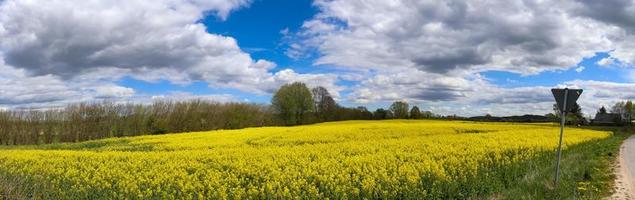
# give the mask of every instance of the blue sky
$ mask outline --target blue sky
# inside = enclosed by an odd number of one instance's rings
[[[226,19],[220,19],[214,15],[209,15],[199,21],[206,26],[208,32],[234,38],[242,50],[250,54],[253,59],[263,59],[275,62],[278,66],[270,71],[274,72],[289,68],[301,73],[320,73],[329,72],[329,67],[313,65],[314,59],[309,58],[297,59],[291,58],[285,54],[288,45],[284,37],[283,31],[295,32],[299,31],[303,23],[314,16],[317,12],[317,8],[313,6],[311,0],[283,1],[256,0],[247,7],[234,12]],[[199,95],[212,94],[230,94],[236,96],[238,100],[260,103],[270,103],[271,94],[262,95],[252,94],[229,88],[209,87],[206,82],[197,81],[187,85],[174,84],[166,80],[156,81],[144,81],[126,77],[118,82],[119,85],[131,88],[140,93],[151,95],[159,95],[169,91],[181,91]],[[355,82],[345,81],[338,81],[342,85],[352,86]]]
[[[226,20],[222,20],[213,15],[208,16],[201,21],[207,28],[208,32],[228,36],[235,38],[243,51],[249,52],[254,59],[265,59],[274,61],[280,66],[298,66],[297,69],[302,69],[302,66],[307,66],[311,64],[309,61],[291,59],[285,55],[285,51],[282,30],[297,31],[302,25],[305,20],[309,19],[315,15],[317,11],[311,4],[311,0],[280,1],[258,0],[252,3],[249,7],[239,10],[231,14]]]
[[[585,58],[574,67],[566,70],[553,71],[545,72],[534,75],[524,75],[510,72],[498,71],[489,71],[481,73],[493,83],[501,87],[517,87],[540,86],[553,86],[568,81],[581,80],[608,81],[622,83],[628,83],[633,81],[627,76],[623,74],[630,70],[613,66],[600,66],[597,62],[610,56],[605,52],[598,52],[597,54],[589,58]],[[579,72],[575,69],[582,69]]]
[[[619,101],[635,98],[635,68],[635,26],[634,22],[635,2],[623,1],[608,5],[611,9],[599,9],[591,2],[533,1],[507,2],[426,0],[422,1],[304,0],[290,1],[254,0],[200,1],[179,0],[136,3],[122,0],[81,2],[49,1],[36,5],[24,0],[8,0],[0,2],[0,74],[0,109],[40,107],[56,107],[78,102],[107,101],[148,103],[160,98],[183,100],[199,98],[225,102],[235,101],[267,104],[277,88],[286,83],[301,81],[311,87],[322,86],[327,88],[339,104],[347,106],[366,106],[372,109],[389,106],[391,102],[400,100],[440,114],[478,115],[485,114],[504,115],[549,113],[553,102],[549,89],[555,87],[572,87],[586,89],[580,100],[584,113],[591,114],[601,106],[609,106]]]
[[[300,31],[303,23],[313,17],[319,11],[310,0],[286,1],[276,1],[256,0],[248,7],[239,10],[233,13],[226,19],[220,19],[214,15],[210,15],[199,21],[206,26],[208,32],[235,38],[243,51],[247,52],[255,59],[266,59],[279,65],[271,71],[289,68],[302,73],[330,73],[329,67],[313,65],[315,58],[294,59],[284,54],[288,44],[284,37],[283,31],[294,32]],[[499,87],[507,88],[541,86],[550,87],[564,82],[580,80],[611,81],[621,83],[627,83],[633,81],[623,74],[625,69],[597,65],[599,60],[610,57],[609,52],[598,52],[594,55],[583,59],[576,65],[566,70],[548,71],[530,75],[524,75],[520,73],[494,70],[480,72],[484,79]],[[238,99],[261,103],[268,103],[271,95],[256,95],[231,89],[208,87],[207,83],[199,81],[184,86],[171,83],[165,80],[154,83],[136,80],[131,78],[125,78],[118,83],[123,86],[132,88],[139,92],[148,94],[157,95],[170,91],[182,91],[194,94],[230,94],[239,97]],[[372,108],[385,107],[387,102],[364,105]],[[356,81],[339,81],[340,85],[350,86],[355,85]],[[356,103],[346,102],[340,102],[345,105],[354,106]]]
[[[234,38],[242,50],[249,53],[252,58],[269,60],[275,62],[279,67],[272,69],[273,72],[286,68],[291,68],[299,72],[313,72],[321,70],[312,66],[312,60],[298,60],[290,58],[285,54],[285,45],[284,36],[281,32],[286,29],[290,31],[297,31],[302,25],[304,21],[312,17],[317,11],[310,0],[280,1],[257,0],[247,7],[234,12],[226,19],[220,19],[215,15],[209,15],[198,22],[206,26],[208,32]],[[212,94],[230,94],[236,96],[237,100],[264,103],[270,102],[271,95],[262,95],[252,94],[229,88],[209,87],[206,82],[197,81],[187,85],[174,84],[165,80],[153,82],[139,80],[129,77],[119,80],[119,85],[131,88],[138,92],[153,95],[161,95],[168,91],[181,91],[199,95]]]

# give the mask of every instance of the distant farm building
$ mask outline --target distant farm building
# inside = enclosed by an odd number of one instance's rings
[[[624,123],[624,121],[621,115],[620,114],[610,113],[597,113],[595,117],[592,121],[591,123],[595,125],[620,125]]]

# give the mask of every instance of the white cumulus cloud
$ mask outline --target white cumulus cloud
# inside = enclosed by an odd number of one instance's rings
[[[167,80],[175,84],[186,85],[194,81],[203,81],[215,88],[231,88],[264,95],[287,81],[305,81],[327,86],[337,92],[338,88],[334,85],[335,79],[331,75],[301,74],[290,71],[270,72],[277,64],[266,60],[255,60],[247,53],[242,51],[234,38],[207,32],[206,25],[197,22],[208,15],[212,15],[224,21],[232,11],[249,5],[251,0],[174,0],[140,1],[117,0],[111,1],[78,1],[58,0],[44,1],[22,0],[0,1],[0,54],[2,67],[20,75],[3,78],[5,89],[0,97],[0,104],[28,104],[32,101],[55,103],[106,98],[134,98],[135,93],[133,89],[115,85],[115,81],[127,76],[140,80],[149,81]]]

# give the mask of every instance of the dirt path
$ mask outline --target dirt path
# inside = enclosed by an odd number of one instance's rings
[[[632,136],[626,139],[620,148],[620,156],[619,154],[617,169],[615,194],[614,194],[608,199],[617,199],[621,200],[628,199],[635,199],[635,182],[633,182],[635,175],[635,136]]]

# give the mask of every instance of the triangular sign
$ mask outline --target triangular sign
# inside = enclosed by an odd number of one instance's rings
[[[551,90],[553,95],[555,99],[559,110],[562,111],[565,99],[565,90],[568,90],[567,94],[566,111],[564,112],[571,112],[573,108],[575,103],[584,90],[580,89],[570,89],[566,88],[564,89],[553,89]]]

